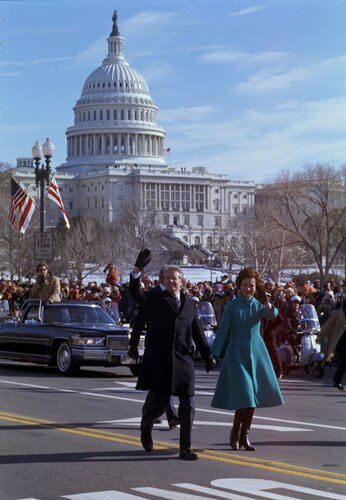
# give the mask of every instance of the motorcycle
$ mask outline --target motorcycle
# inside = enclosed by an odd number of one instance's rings
[[[198,315],[203,327],[204,332],[208,341],[209,346],[212,347],[213,342],[214,342],[217,325],[215,314],[213,307],[211,303],[206,301],[204,301],[199,303],[198,308]]]
[[[321,345],[316,343],[317,334],[320,330],[320,324],[316,310],[312,304],[302,304],[299,309],[299,327],[297,331],[297,339],[294,346],[286,340],[282,343],[278,349],[282,364],[285,376],[292,370],[302,367],[306,373],[311,373],[317,378],[322,378],[324,374],[324,355],[321,351]]]

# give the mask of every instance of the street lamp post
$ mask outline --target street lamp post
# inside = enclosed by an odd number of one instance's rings
[[[35,161],[35,178],[36,186],[40,188],[40,232],[43,233],[45,232],[45,183],[49,185],[51,169],[50,166],[51,157],[53,156],[55,147],[48,137],[42,147],[41,146],[37,139],[36,142],[32,149],[32,155]],[[45,163],[39,164],[43,156],[45,157]]]

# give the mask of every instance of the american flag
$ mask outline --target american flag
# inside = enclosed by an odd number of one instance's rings
[[[47,198],[51,200],[58,205],[62,213],[63,218],[66,226],[70,230],[70,226],[69,222],[60,193],[59,189],[56,182],[55,177],[53,176],[50,182],[47,194]]]
[[[18,228],[20,232],[24,234],[29,224],[35,208],[34,200],[23,185],[12,177],[11,178],[11,202],[9,214],[9,219],[10,223],[14,226],[16,225],[16,216],[18,211],[19,218],[18,223]]]
[[[164,150],[165,152],[165,154],[170,154],[171,148],[170,147]]]

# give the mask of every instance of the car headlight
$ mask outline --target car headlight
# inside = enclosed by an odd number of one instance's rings
[[[89,347],[104,347],[105,345],[105,337],[87,337],[75,336],[73,337],[72,338],[72,344],[75,345],[82,347],[82,346]]]

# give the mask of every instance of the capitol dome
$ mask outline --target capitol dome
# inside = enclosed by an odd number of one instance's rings
[[[118,31],[116,10],[113,16],[113,29],[107,40],[108,44],[108,54],[100,66],[90,74],[84,83],[81,96],[74,108],[74,125],[67,129],[67,162],[61,167],[77,171],[86,170],[93,167],[126,163],[135,163],[145,165],[164,165],[164,130],[157,125],[156,118],[158,109],[150,95],[147,83],[143,76],[129,65],[123,54],[123,38]]]

